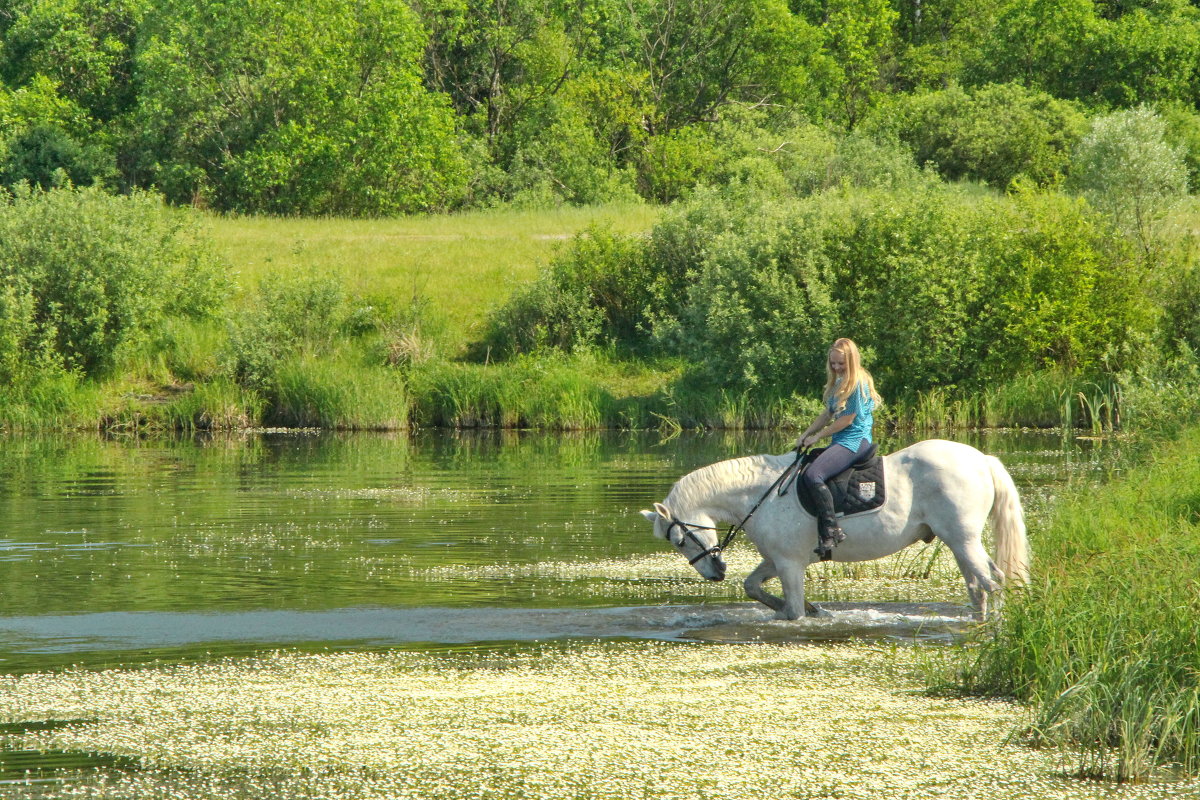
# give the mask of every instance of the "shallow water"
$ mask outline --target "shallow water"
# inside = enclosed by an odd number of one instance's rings
[[[653,434],[428,433],[413,436],[276,434],[198,441],[107,441],[91,438],[5,439],[0,457],[0,509],[5,523],[0,540],[0,670],[111,660],[116,653],[163,650],[173,659],[193,647],[199,655],[245,645],[336,644],[340,646],[535,640],[564,637],[746,640],[894,635],[920,639],[930,630],[927,610],[878,605],[910,601],[963,602],[958,586],[930,585],[862,567],[852,576],[827,571],[810,582],[814,600],[875,600],[874,613],[891,624],[834,607],[839,624],[819,620],[772,627],[765,610],[744,601],[738,577],[756,563],[751,548],[742,541],[730,551],[731,579],[716,585],[705,582],[650,534],[637,511],[662,498],[678,476],[707,463],[749,453],[787,450],[787,436],[724,433],[663,439]],[[1032,516],[1068,478],[1089,478],[1107,468],[1118,454],[1116,444],[1049,434],[995,433],[967,440],[1006,461]],[[964,608],[935,613],[936,624],[956,629],[967,625]],[[865,573],[879,584],[855,595],[846,588]],[[884,442],[887,451],[907,442]]]
[[[745,541],[728,550],[729,580],[710,584],[652,535],[637,511],[660,499],[683,473],[726,457],[787,450],[791,438],[774,434],[557,434],[428,432],[415,435],[269,434],[197,441],[12,438],[0,441],[0,674],[0,761],[0,797],[178,797],[458,796],[479,775],[496,777],[479,796],[556,798],[579,790],[588,796],[704,796],[738,774],[747,786],[727,796],[762,796],[762,785],[799,780],[796,791],[860,790],[884,797],[834,760],[807,776],[767,753],[751,771],[723,763],[692,787],[688,754],[669,770],[656,752],[683,731],[705,736],[714,720],[662,705],[675,689],[696,682],[719,692],[710,672],[746,675],[766,718],[776,719],[817,698],[840,669],[856,673],[847,686],[871,688],[881,703],[908,702],[891,688],[895,667],[866,650],[838,650],[845,641],[932,644],[950,642],[974,626],[953,561],[936,547],[915,547],[881,563],[810,567],[809,593],[826,614],[788,623],[741,596],[740,579],[758,560]],[[1005,460],[1035,521],[1067,481],[1095,479],[1121,459],[1118,442],[1007,431],[963,439]],[[612,763],[559,763],[557,730],[581,726],[585,755],[597,736],[629,751]],[[721,712],[725,736],[747,737],[747,748],[778,747],[772,732],[731,707]],[[405,772],[468,734],[495,729],[495,735],[432,772]],[[936,701],[914,701],[892,715],[920,735],[943,714]],[[981,707],[964,713],[999,742],[1014,713]],[[590,697],[596,669],[606,674],[605,701],[579,719],[578,697]],[[1046,766],[1035,758],[1013,797],[1040,793]],[[775,699],[767,690],[796,681],[796,663],[811,661],[812,680]],[[859,772],[878,760],[869,742],[859,742]],[[847,702],[834,696],[823,723],[863,725],[831,716]],[[373,716],[360,709],[368,700],[385,708]],[[556,784],[564,774],[582,783],[576,788]],[[295,752],[278,744],[280,735],[295,740]],[[449,695],[437,684],[454,675]]]

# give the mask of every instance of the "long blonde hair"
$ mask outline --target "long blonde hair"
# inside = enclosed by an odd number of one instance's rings
[[[843,380],[839,382],[838,377],[830,367],[827,359],[826,364],[827,380],[822,398],[827,402],[834,400],[835,411],[841,411],[845,406],[851,393],[859,388],[860,384],[865,383],[868,391],[877,406],[881,404],[882,400],[875,387],[873,378],[868,370],[862,366],[860,353],[856,344],[850,338],[838,338],[829,349],[831,353],[836,350],[845,357],[846,367]]]

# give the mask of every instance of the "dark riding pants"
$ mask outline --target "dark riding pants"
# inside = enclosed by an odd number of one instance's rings
[[[870,446],[870,442],[865,438],[860,442],[858,452],[839,444],[830,445],[810,464],[803,475],[803,479],[810,491],[823,484],[846,469],[853,463],[860,453]]]

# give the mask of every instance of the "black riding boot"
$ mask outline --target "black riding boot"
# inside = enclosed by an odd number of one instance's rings
[[[838,524],[832,494],[826,484],[822,483],[812,489],[812,496],[817,506],[817,517],[819,538],[818,545],[814,550],[822,562],[832,559],[832,550],[835,546],[846,538],[844,533]]]

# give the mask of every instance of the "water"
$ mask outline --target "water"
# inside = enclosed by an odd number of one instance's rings
[[[749,453],[786,451],[791,437],[775,434],[706,434],[663,438],[651,433],[556,434],[427,432],[414,435],[265,434],[202,440],[112,441],[92,437],[7,439],[0,442],[0,672],[25,673],[78,665],[89,669],[194,663],[267,651],[415,650],[450,659],[479,651],[536,654],[541,647],[610,641],[617,659],[638,640],[726,643],[835,642],[856,639],[929,643],[950,641],[975,624],[964,605],[961,581],[912,579],[913,567],[937,556],[937,550],[919,551],[897,567],[811,567],[809,592],[827,614],[787,623],[742,596],[739,579],[758,562],[750,545],[741,541],[727,553],[732,579],[709,584],[653,536],[637,511],[662,498],[676,479],[698,466]],[[1004,459],[1033,518],[1042,512],[1067,480],[1095,478],[1119,457],[1115,443],[1042,434],[999,433],[965,440]],[[0,783],[54,796],[61,783],[141,770],[138,761],[97,749],[28,748],[29,732],[95,721],[46,719],[0,725]],[[885,453],[908,442],[882,442]]]
[[[650,433],[567,434],[426,432],[416,435],[269,434],[197,441],[108,441],[92,438],[6,439],[0,459],[0,506],[6,526],[0,532],[0,669],[16,671],[78,663],[119,664],[148,658],[188,659],[264,646],[367,647],[606,637],[748,641],[859,636],[917,639],[942,636],[970,623],[957,595],[935,608],[903,604],[904,596],[837,609],[838,624],[816,619],[781,625],[742,597],[735,567],[754,556],[745,542],[730,552],[735,578],[720,585],[706,583],[651,535],[637,511],[660,499],[679,476],[699,466],[739,454],[786,451],[790,439],[778,434],[707,434],[665,439]],[[1114,444],[1050,434],[997,433],[968,440],[1007,462],[1033,515],[1069,477],[1099,474],[1114,457]],[[884,442],[887,451],[907,442]]]

